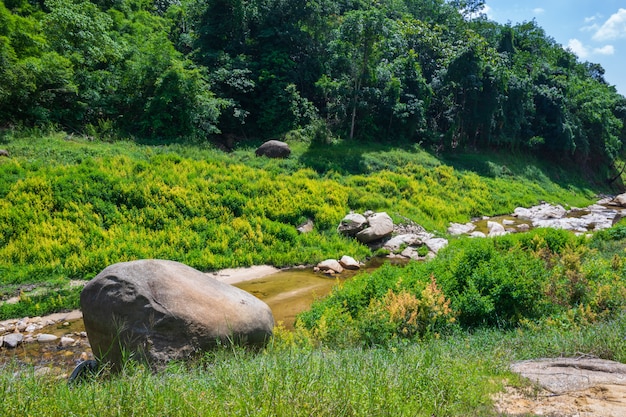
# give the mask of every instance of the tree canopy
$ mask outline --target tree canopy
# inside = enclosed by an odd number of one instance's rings
[[[392,142],[415,142],[439,151],[493,148],[528,151],[560,160],[572,160],[586,168],[609,167],[626,154],[626,99],[604,80],[604,69],[598,64],[579,61],[574,54],[555,42],[534,21],[501,25],[480,14],[482,0],[304,0],[5,0],[0,3],[0,127],[50,125],[77,132],[103,134],[110,132],[167,141],[179,138],[246,140],[279,137],[293,130],[320,125],[337,137]]]

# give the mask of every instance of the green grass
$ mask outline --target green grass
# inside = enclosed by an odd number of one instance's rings
[[[511,361],[542,357],[588,355],[626,362],[626,317],[619,293],[624,287],[624,228],[623,224],[586,241],[557,230],[484,241],[456,240],[433,262],[400,268],[387,267],[361,277],[329,297],[327,303],[340,300],[334,310],[324,310],[322,302],[309,313],[316,325],[324,314],[325,329],[299,327],[292,333],[278,328],[272,343],[259,353],[237,348],[221,348],[187,364],[172,364],[157,374],[132,361],[120,374],[105,373],[70,388],[64,379],[13,362],[0,368],[1,415],[80,416],[232,416],[495,416],[492,395],[508,384],[528,384],[509,371]],[[36,136],[13,134],[0,138],[13,157],[0,161],[0,282],[2,299],[22,293],[21,303],[0,305],[0,318],[42,314],[59,309],[76,307],[78,290],[69,286],[69,278],[88,279],[113,262],[144,257],[159,257],[181,261],[202,270],[264,263],[285,266],[349,254],[362,259],[371,255],[368,249],[336,234],[335,225],[348,210],[386,210],[397,218],[404,216],[441,234],[450,221],[467,221],[472,216],[501,214],[542,201],[582,207],[607,190],[589,185],[573,171],[565,171],[522,156],[491,155],[437,158],[415,146],[400,148],[341,142],[323,148],[296,141],[291,158],[277,161],[254,157],[252,148],[241,148],[229,155],[203,145],[158,145],[119,141],[105,143],[57,134]],[[438,288],[427,287],[433,274],[454,308],[484,307],[484,325],[467,325],[474,316],[457,316],[465,326],[433,327],[427,333],[417,329],[414,338],[379,338],[380,343],[354,343],[355,329],[333,325],[333,319],[357,320],[357,309],[370,310],[356,329],[375,336],[375,331],[395,332],[374,307],[417,307],[421,313],[437,313],[446,302]],[[489,301],[509,306],[506,296],[527,310],[524,317],[511,310],[506,324],[489,308]],[[312,234],[298,235],[294,227],[305,218],[313,218],[317,227]],[[390,288],[410,290],[410,296],[388,297]],[[320,335],[343,332],[343,339],[324,340]],[[463,288],[473,288],[481,297],[463,297]],[[339,308],[348,305],[356,312],[353,318]],[[588,306],[565,305],[579,298]],[[555,310],[542,304],[548,294]]]
[[[502,390],[505,384],[528,385],[507,368],[512,361],[544,357],[595,355],[605,359],[626,361],[626,345],[622,342],[626,328],[626,315],[615,320],[581,329],[561,330],[554,329],[501,331],[490,329],[457,333],[450,336],[392,348],[358,349],[321,349],[289,344],[279,336],[266,350],[256,353],[238,349],[224,349],[209,353],[197,361],[187,364],[173,364],[156,374],[132,362],[120,374],[110,375],[104,374],[71,387],[67,386],[65,379],[34,372],[33,368],[10,364],[0,371],[0,411],[5,415],[59,416],[64,415],[99,416],[187,416],[192,415],[215,416],[249,415],[258,416],[469,416],[483,417],[496,416],[491,395]]]
[[[513,234],[491,239],[456,238],[430,262],[412,262],[403,268],[387,265],[369,274],[361,274],[333,289],[330,295],[314,303],[311,309],[300,314],[296,325],[305,329],[328,346],[383,345],[400,341],[414,341],[437,334],[451,331],[458,326],[466,329],[487,326],[507,329],[544,324],[558,328],[580,326],[612,318],[626,311],[626,226],[618,225],[588,239],[563,230],[541,229],[522,234]]]
[[[450,221],[464,222],[475,216],[511,213],[516,206],[530,206],[542,200],[580,207],[593,201],[596,193],[606,191],[583,184],[575,172],[561,172],[557,183],[552,172],[535,160],[517,155],[508,165],[527,167],[513,175],[502,169],[487,175],[479,169],[475,172],[457,161],[450,165],[414,145],[399,147],[343,141],[328,145],[310,145],[303,141],[292,142],[292,157],[282,160],[255,157],[253,147],[241,147],[228,155],[205,144],[142,144],[130,141],[101,142],[60,133],[30,132],[3,132],[0,143],[12,156],[0,160],[0,284],[15,291],[2,297],[16,295],[23,286],[59,280],[59,288],[68,290],[69,279],[89,279],[112,263],[142,258],[163,258],[178,261],[204,271],[266,263],[280,267],[312,263],[346,254],[361,260],[372,255],[367,247],[337,235],[335,228],[348,211],[385,210],[397,220],[408,218],[437,233],[444,233]],[[313,219],[316,230],[303,236],[295,228],[307,219]],[[504,166],[506,158],[487,154],[482,164]],[[32,313],[43,314],[59,307],[38,302]],[[0,308],[0,319],[29,308]],[[62,305],[73,309],[75,297],[68,295]],[[465,160],[474,164],[479,156],[471,155]]]

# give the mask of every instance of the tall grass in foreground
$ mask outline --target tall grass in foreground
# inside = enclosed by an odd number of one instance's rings
[[[613,321],[575,330],[558,329],[499,331],[491,329],[457,333],[448,337],[428,340],[421,343],[388,348],[325,350],[291,344],[279,335],[267,349],[259,353],[225,349],[210,353],[189,365],[176,364],[156,374],[132,362],[121,374],[100,376],[69,388],[65,380],[35,373],[33,369],[10,365],[0,371],[0,414],[6,415],[61,416],[316,416],[495,416],[491,395],[503,389],[504,383],[518,385],[526,383],[507,369],[511,361],[548,356],[571,356],[590,354],[613,360],[626,361],[626,345],[622,342],[626,329],[626,315]]]

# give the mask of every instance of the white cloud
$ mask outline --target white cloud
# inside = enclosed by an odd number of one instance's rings
[[[606,45],[600,48],[595,48],[593,51],[594,54],[605,55],[614,55],[615,51],[613,45]]]
[[[569,49],[581,59],[585,59],[589,56],[589,52],[588,48],[586,48],[580,40],[576,39],[570,39],[567,46],[567,49]]]
[[[614,55],[615,49],[613,45],[606,45],[602,47],[593,49],[583,44],[580,40],[576,39],[570,39],[566,48],[578,56],[581,60],[585,60],[592,55]]]
[[[482,9],[481,12],[482,13],[486,15],[487,15],[488,18],[493,20],[493,9],[489,6],[485,4]]]
[[[586,17],[584,20],[585,23],[589,23],[594,22],[597,18],[597,16],[593,16],[589,17]]]
[[[533,13],[536,14],[543,14],[545,11],[545,9],[541,8],[535,8],[534,10],[533,8]]]
[[[461,13],[466,16],[464,17],[467,19],[475,19],[480,17],[486,15],[488,19],[493,20],[492,10],[489,6],[485,4],[481,9],[475,12],[471,13],[465,13],[465,10],[461,10]]]
[[[617,12],[610,17],[597,31],[593,36],[593,40],[600,41],[613,40],[621,38],[626,38],[626,9],[620,8]]]
[[[600,28],[600,26],[596,23],[594,23],[594,24],[586,26],[581,27],[580,30],[580,31],[585,32],[595,32],[599,30]]]

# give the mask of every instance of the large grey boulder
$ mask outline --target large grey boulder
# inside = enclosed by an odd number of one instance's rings
[[[290,155],[291,151],[287,143],[281,141],[275,140],[269,140],[256,149],[255,154],[258,156],[266,156],[270,158],[285,158]]]
[[[391,235],[394,229],[393,221],[389,215],[385,212],[371,214],[367,219],[369,226],[355,235],[356,239],[363,243],[370,243],[382,239]]]
[[[106,268],[86,285],[81,294],[80,300],[85,328],[94,354],[98,360],[111,363],[115,370],[123,364],[125,354],[158,366],[171,360],[186,359],[195,353],[213,349],[216,345],[232,343],[256,345],[263,345],[272,335],[274,323],[272,312],[266,304],[245,291],[218,281],[199,271],[177,262],[162,260],[140,260],[115,264]]]
[[[338,232],[346,236],[354,236],[363,229],[368,226],[368,222],[366,217],[358,213],[349,213],[342,219],[337,229]]]

